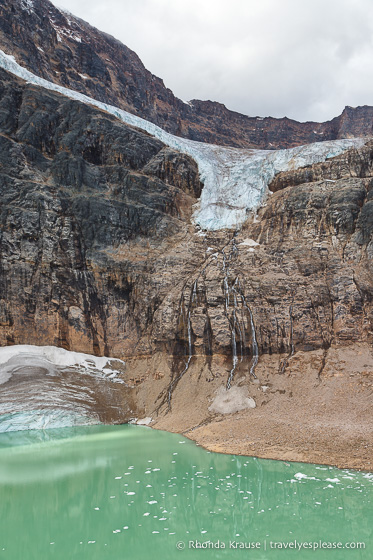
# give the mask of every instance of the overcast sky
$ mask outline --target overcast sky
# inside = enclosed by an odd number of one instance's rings
[[[55,0],[55,4],[66,9],[102,30],[112,34],[137,53],[150,71],[163,79],[167,86],[181,99],[209,99],[222,102],[229,108],[252,116],[286,116],[300,120],[327,120],[341,113],[345,105],[373,105],[373,0]]]

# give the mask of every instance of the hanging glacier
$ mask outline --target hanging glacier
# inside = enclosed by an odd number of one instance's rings
[[[193,217],[196,224],[205,230],[238,229],[247,218],[249,213],[256,210],[263,202],[268,193],[268,185],[277,173],[318,163],[339,155],[351,148],[359,148],[367,142],[368,138],[357,138],[327,141],[281,150],[264,150],[228,148],[178,137],[169,133],[152,123],[116,107],[93,99],[85,95],[38,77],[19,65],[14,58],[0,50],[0,67],[31,83],[60,93],[68,97],[96,107],[110,113],[127,124],[144,130],[172,148],[191,156],[198,164],[201,181],[204,185],[200,199],[195,208]]]

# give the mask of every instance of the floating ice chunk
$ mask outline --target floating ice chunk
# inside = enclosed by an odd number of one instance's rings
[[[302,473],[297,473],[294,475],[294,479],[295,478],[299,480],[303,479],[307,479],[308,477],[308,476]]]
[[[139,425],[147,426],[152,422],[152,418],[150,417],[145,417],[145,418],[137,420],[136,424]]]

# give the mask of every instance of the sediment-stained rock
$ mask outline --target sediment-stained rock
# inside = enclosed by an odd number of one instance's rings
[[[118,332],[112,340],[114,345],[120,341],[123,352],[134,350],[152,316],[160,295],[153,285],[157,280],[151,259],[163,254],[168,243],[184,235],[191,213],[191,207],[201,189],[196,164],[188,157],[165,148],[161,142],[135,129],[123,125],[110,116],[84,105],[24,84],[1,71],[0,101],[1,187],[1,344],[20,342],[26,332],[30,343],[49,343],[108,355],[113,348],[106,337],[115,328]]]

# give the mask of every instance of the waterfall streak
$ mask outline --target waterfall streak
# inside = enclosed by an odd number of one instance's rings
[[[193,350],[192,331],[191,318],[191,314],[193,305],[196,301],[197,297],[197,285],[198,279],[196,279],[193,284],[192,291],[188,308],[187,317],[187,325],[188,347],[188,356],[183,369],[171,382],[168,389],[168,405],[170,409],[171,403],[172,393],[175,387],[180,380],[189,368],[190,363],[192,358]],[[181,297],[184,298],[184,292]]]
[[[250,374],[256,379],[255,370],[258,363],[259,356],[258,347],[256,336],[255,323],[254,325],[253,315],[251,310],[247,303],[245,297],[241,292],[241,297],[243,306],[245,307],[249,314],[251,330],[252,338],[252,363],[250,369]]]

